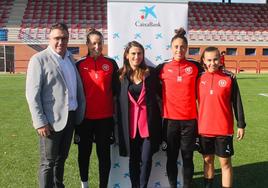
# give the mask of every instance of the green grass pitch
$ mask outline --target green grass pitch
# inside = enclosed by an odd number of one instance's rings
[[[34,188],[38,187],[37,175],[39,159],[38,146],[38,137],[32,126],[29,112],[25,97],[25,75],[21,74],[9,75],[1,74],[0,77],[0,187],[7,188],[19,187],[22,188]],[[235,154],[232,159],[234,170],[234,188],[268,188],[268,182],[268,115],[268,74],[243,74],[237,76],[243,102],[246,118],[247,125],[245,138],[240,142],[234,140]],[[72,145],[69,157],[66,163],[65,170],[65,183],[67,188],[80,188],[80,182],[77,161],[77,149],[76,145]],[[203,164],[200,154],[195,153],[195,165],[194,188],[203,188],[202,169]],[[98,175],[96,155],[94,150],[90,166],[90,187],[94,188],[98,188]],[[220,187],[220,170],[218,162],[216,158],[216,178],[215,187]],[[260,93],[265,95],[259,95]]]

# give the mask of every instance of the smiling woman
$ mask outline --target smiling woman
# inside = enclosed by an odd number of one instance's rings
[[[180,150],[181,149],[184,170],[183,171],[183,177],[184,187],[187,188],[191,187],[194,169],[193,160],[193,151],[195,147],[196,131],[197,126],[196,121],[197,117],[196,100],[196,80],[202,69],[198,63],[187,60],[185,56],[188,48],[188,42],[185,36],[186,32],[182,27],[181,29],[175,30],[175,34],[171,40],[171,49],[173,58],[157,66],[158,75],[162,83],[163,109],[164,126],[166,129],[165,137],[167,142],[167,162],[166,166],[169,183],[171,188],[177,187],[177,180],[178,172],[177,161]]]
[[[150,67],[145,64],[145,51],[143,46],[139,42],[133,41],[127,44],[124,53],[124,66],[119,70],[121,85],[120,90],[118,93],[118,123],[119,151],[121,156],[129,156],[129,174],[131,182],[133,188],[137,188],[141,187],[146,188],[149,180],[152,166],[152,157],[155,152],[158,151],[161,140],[161,123],[160,110],[157,101],[157,94],[156,90],[157,86],[157,80],[154,68]]]
[[[213,187],[214,173],[214,161],[215,155],[218,156],[222,171],[222,181],[221,183],[222,187],[233,187],[233,170],[231,161],[231,157],[234,153],[233,144],[234,126],[233,113],[237,121],[237,125],[238,127],[236,136],[237,140],[242,140],[245,133],[244,129],[246,126],[243,107],[239,89],[236,78],[232,78],[230,74],[221,71],[220,53],[217,47],[207,47],[202,54],[202,62],[205,66],[206,72],[199,77],[197,83],[198,109],[198,132],[200,136],[200,151],[203,156],[204,162],[204,177],[205,187],[211,188]]]
[[[99,188],[106,188],[108,183],[110,169],[111,165],[110,154],[110,146],[113,142],[113,134],[114,122],[113,118],[114,108],[114,102],[113,98],[115,95],[119,82],[117,73],[118,69],[117,63],[112,59],[105,57],[102,53],[104,40],[102,33],[92,28],[87,35],[87,39],[86,44],[88,48],[88,55],[77,62],[77,66],[83,83],[86,100],[86,110],[84,122],[79,126],[76,127],[75,139],[75,143],[78,144],[78,161],[82,188],[88,188],[88,178],[90,159],[93,147],[93,143],[96,143],[96,147],[99,164]]]

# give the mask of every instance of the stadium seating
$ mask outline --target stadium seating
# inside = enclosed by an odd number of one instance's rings
[[[70,39],[75,40],[84,40],[86,36],[86,31],[90,28],[95,28],[100,30],[105,33],[107,29],[107,0],[64,0],[66,1],[58,0],[29,0],[23,16],[19,37],[20,38],[24,37],[25,32],[27,36],[29,35],[34,39],[38,39],[43,40],[47,39],[47,28],[50,28],[51,25],[56,22],[64,22],[69,26],[70,30]]]
[[[266,39],[266,32],[268,32],[268,4],[245,4],[231,3],[233,4],[225,3],[219,3],[197,2],[189,2],[189,6],[188,13],[189,21],[188,21],[190,33],[194,32],[198,30],[203,31],[201,34],[206,36],[204,37],[195,36],[194,34],[190,35],[190,40],[207,40],[211,37],[205,35],[211,35],[207,30],[211,31],[215,30],[224,32],[220,33],[216,33],[212,34],[212,39],[216,41],[262,41]]]
[[[1,0],[0,3],[0,28],[1,28],[5,27],[9,17],[11,8],[12,8],[14,1],[15,0]]]
[[[191,41],[228,41],[249,42],[253,41],[260,42],[267,40],[268,36],[267,31],[268,33],[268,5],[262,4],[215,3],[203,2],[189,2],[188,23],[188,27]],[[21,39],[27,35],[34,39],[43,40],[47,40],[47,30],[54,22],[63,22],[67,23],[70,29],[70,40],[85,40],[86,33],[87,29],[92,27],[101,30],[104,34],[105,38],[107,38],[107,0],[29,0],[22,19],[19,39]]]

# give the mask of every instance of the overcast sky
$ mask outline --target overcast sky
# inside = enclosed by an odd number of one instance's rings
[[[236,3],[266,3],[266,0],[231,0],[231,2]],[[204,2],[204,1],[209,2],[222,2],[222,0],[191,0],[193,1],[197,1]],[[228,2],[228,0],[225,0],[225,2]]]

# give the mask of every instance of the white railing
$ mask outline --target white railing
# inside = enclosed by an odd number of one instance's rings
[[[16,27],[12,27],[14,28],[9,27],[8,30],[8,41],[10,42],[19,43],[24,42],[22,43],[33,44],[37,44],[35,43],[42,44],[47,44],[48,42],[49,28],[23,28],[23,29]],[[69,32],[69,43],[72,44],[85,44],[87,31],[86,29],[71,29],[70,27]],[[105,43],[107,43],[107,29],[99,31],[103,33],[105,39]]]

